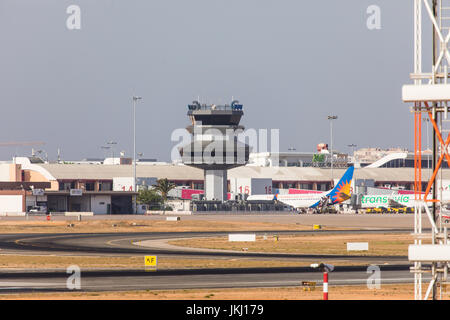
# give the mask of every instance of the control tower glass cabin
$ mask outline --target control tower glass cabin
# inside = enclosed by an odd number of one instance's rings
[[[205,170],[204,171],[205,200],[210,201],[223,201],[227,200],[228,187],[227,178],[227,170],[233,168],[244,165],[248,162],[249,156],[249,145],[238,141],[238,134],[243,133],[244,129],[239,123],[243,114],[243,105],[237,101],[233,101],[230,105],[206,105],[195,101],[188,106],[188,116],[192,124],[186,128],[192,136],[191,143],[179,149],[184,164]]]

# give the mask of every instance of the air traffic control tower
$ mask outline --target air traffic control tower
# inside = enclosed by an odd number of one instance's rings
[[[228,185],[227,178],[227,170],[236,167],[244,165],[248,162],[249,156],[249,145],[238,141],[238,134],[243,132],[244,128],[239,123],[243,114],[243,105],[237,101],[233,101],[230,105],[206,105],[195,101],[188,106],[188,116],[192,124],[186,128],[192,136],[190,144],[184,146],[179,150],[184,164],[205,170],[204,171],[204,179],[205,201],[219,201],[223,202],[227,200]]]

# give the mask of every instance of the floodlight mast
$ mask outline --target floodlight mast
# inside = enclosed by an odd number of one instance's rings
[[[136,180],[136,101],[142,99],[142,97],[138,96],[133,96],[132,101],[133,99],[133,191],[136,192],[136,185],[137,187]],[[137,212],[137,202],[136,195],[134,195],[133,198],[133,213],[136,214]]]
[[[335,121],[338,117],[334,115],[330,115],[329,114],[328,119],[330,122],[330,138],[331,164],[331,183],[332,187],[334,187],[334,183],[333,168],[333,127],[332,123],[334,119]]]

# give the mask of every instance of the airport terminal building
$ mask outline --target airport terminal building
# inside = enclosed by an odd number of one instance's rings
[[[4,213],[25,212],[36,206],[46,206],[49,212],[92,212],[96,214],[127,214],[132,212],[132,199],[137,194],[133,189],[132,166],[128,164],[109,165],[105,164],[84,164],[40,163],[28,158],[16,158],[13,162],[0,164],[0,207]],[[229,170],[227,183],[229,200],[234,200],[241,194],[267,194],[282,193],[288,189],[327,190],[331,188],[331,170],[327,168],[303,167],[267,167],[247,165]],[[157,164],[153,165],[137,165],[137,185],[152,185],[159,179],[166,178],[182,190],[203,192],[204,184],[204,172],[200,169],[180,164]],[[375,187],[412,190],[414,185],[414,168],[366,168],[355,169],[354,180],[371,180]],[[333,173],[335,182],[341,177],[345,170],[344,168],[335,168]],[[423,181],[427,181],[431,172],[422,169]],[[443,179],[450,180],[450,170],[443,170]],[[138,208],[138,213],[143,213],[145,208]]]

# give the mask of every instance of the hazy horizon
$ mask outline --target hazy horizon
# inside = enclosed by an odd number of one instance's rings
[[[171,151],[176,143],[170,140],[173,130],[188,126],[187,105],[200,96],[203,102],[223,104],[230,103],[233,96],[245,106],[241,124],[247,128],[280,130],[280,152],[292,147],[298,151],[313,152],[319,142],[330,143],[330,127],[327,115],[337,115],[338,119],[333,122],[333,147],[343,152],[351,152],[350,144],[357,144],[357,149],[365,147],[399,147],[413,149],[413,117],[401,99],[401,85],[411,83],[409,75],[413,70],[413,23],[412,2],[379,0],[375,1],[315,2],[252,0],[128,1],[110,0],[0,0],[0,35],[3,45],[0,55],[0,100],[5,114],[0,127],[0,142],[44,141],[46,145],[34,147],[47,152],[50,160],[56,160],[58,147],[64,160],[105,157],[112,153],[101,148],[109,141],[116,141],[115,156],[121,151],[132,157],[132,95],[142,96],[143,100],[138,103],[136,120],[137,152],[143,153],[143,157],[169,161]],[[381,30],[369,30],[365,24],[369,16],[366,11],[371,4],[381,8]],[[81,30],[69,30],[65,24],[70,15],[66,11],[71,4],[81,8]],[[0,147],[0,160],[10,160],[14,154],[29,155],[32,147]],[[429,31],[424,25],[424,36]],[[421,142],[426,149],[426,138]]]

